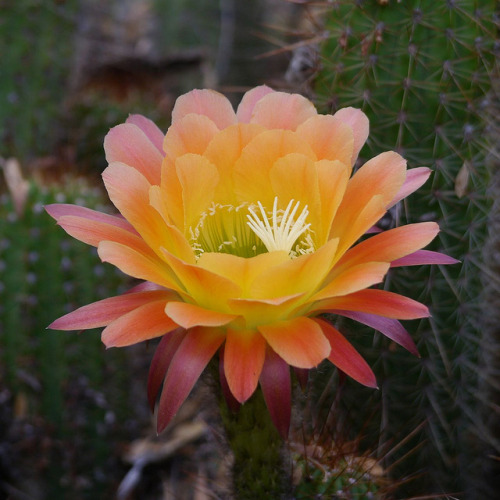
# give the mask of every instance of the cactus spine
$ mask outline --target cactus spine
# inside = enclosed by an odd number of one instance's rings
[[[485,239],[490,201],[486,192],[490,178],[484,159],[491,148],[485,138],[485,112],[491,105],[492,76],[496,70],[495,52],[499,49],[495,39],[498,27],[495,1],[453,0],[438,2],[431,0],[411,0],[402,2],[366,0],[334,2],[326,24],[329,36],[322,48],[323,67],[316,81],[317,98],[330,110],[346,106],[361,107],[369,116],[372,128],[365,151],[369,157],[389,149],[397,150],[407,159],[410,167],[425,165],[435,170],[426,186],[390,214],[391,218],[407,223],[431,219],[440,222],[441,236],[434,246],[463,261],[461,265],[446,269],[429,267],[401,269],[390,275],[389,288],[431,305],[432,319],[410,326],[423,359],[415,359],[366,331],[366,347],[381,384],[381,392],[372,396],[379,408],[380,429],[372,430],[382,443],[402,438],[425,421],[426,425],[401,451],[401,455],[416,447],[396,474],[425,471],[424,479],[414,483],[414,492],[462,491],[472,484],[465,466],[471,459],[472,430],[486,437],[487,429],[475,420],[477,378],[482,368],[478,365],[481,307],[481,255]]]

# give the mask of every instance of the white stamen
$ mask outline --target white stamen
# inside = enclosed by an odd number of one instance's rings
[[[309,214],[307,204],[303,209],[296,221],[293,220],[300,204],[298,201],[292,209],[294,200],[290,201],[283,214],[279,218],[277,205],[278,201],[276,196],[273,203],[272,218],[272,228],[268,216],[262,204],[258,201],[258,206],[260,210],[261,219],[250,206],[248,209],[251,215],[247,215],[247,224],[252,230],[262,241],[268,251],[274,251],[283,250],[290,254],[294,244],[299,237],[310,228],[310,224],[304,224]]]

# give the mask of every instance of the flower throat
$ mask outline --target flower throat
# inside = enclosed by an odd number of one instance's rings
[[[291,200],[285,210],[278,209],[278,199],[275,198],[272,211],[267,211],[259,201],[256,206],[245,203],[238,206],[217,204],[213,203],[202,215],[196,227],[189,229],[191,245],[198,257],[205,252],[227,253],[247,258],[271,251],[286,251],[292,258],[315,250],[311,235],[310,224],[306,223],[307,217],[309,213],[306,205],[295,220],[295,216],[298,211],[300,203]]]

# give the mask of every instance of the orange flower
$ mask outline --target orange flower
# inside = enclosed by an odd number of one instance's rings
[[[357,156],[368,135],[368,120],[360,110],[343,108],[334,115],[319,115],[311,102],[299,95],[284,94],[261,85],[245,94],[235,114],[227,98],[211,90],[195,90],[177,99],[171,125],[165,137],[152,122],[136,114],[109,132],[104,143],[109,166],[102,175],[110,198],[122,216],[105,215],[78,206],[52,205],[46,209],[71,236],[97,247],[100,258],[143,282],[127,293],[87,305],[55,321],[50,328],[65,330],[85,329],[105,326],[101,337],[106,346],[124,346],[162,336],[151,365],[148,393],[152,408],[163,383],[158,409],[158,431],[163,430],[182,404],[210,359],[219,352],[222,385],[229,401],[245,402],[260,384],[271,415],[281,435],[287,436],[290,418],[290,367],[310,369],[327,359],[362,384],[376,388],[375,375],[350,343],[319,315],[326,311],[352,318],[377,329],[415,354],[416,346],[398,321],[428,316],[428,308],[414,300],[370,286],[381,283],[390,266],[454,262],[438,253],[419,251],[438,234],[438,225],[430,222],[399,227],[356,242],[375,225],[389,207],[422,185],[431,171],[423,167],[407,171],[405,160],[395,152],[385,152],[367,162],[351,176]]]

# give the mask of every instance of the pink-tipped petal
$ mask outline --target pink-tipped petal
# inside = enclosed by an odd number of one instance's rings
[[[332,298],[317,302],[311,309],[315,311],[328,312],[332,310],[338,310],[355,311],[378,315],[390,318],[405,320],[424,318],[430,316],[430,312],[426,306],[410,298],[394,293],[383,290],[373,289],[367,289],[345,296]]]
[[[163,142],[165,134],[160,130],[154,122],[147,118],[142,115],[136,114],[132,114],[127,118],[126,123],[130,123],[140,128],[148,138],[155,146],[163,156]]]
[[[373,328],[400,345],[416,356],[420,357],[418,350],[413,340],[410,335],[401,324],[397,320],[370,314],[353,311],[329,311],[332,313],[349,318]]]
[[[160,389],[171,361],[186,334],[185,330],[180,328],[170,332],[163,336],[157,347],[151,363],[148,377],[147,392],[148,400],[151,411],[154,411],[156,400]]]
[[[266,95],[275,91],[265,85],[260,86],[256,87],[245,93],[238,107],[236,115],[239,122],[246,123],[250,123],[252,116],[256,103],[260,100]]]
[[[281,358],[270,348],[267,348],[266,356],[260,379],[260,383],[263,395],[272,420],[278,431],[283,439],[287,439],[289,431],[291,414],[291,388],[290,369],[286,362]]]
[[[234,413],[238,411],[241,405],[235,398],[230,390],[229,385],[226,378],[224,364],[224,350],[222,347],[219,351],[219,375],[222,392],[227,404],[228,408]]]
[[[103,213],[90,209],[76,205],[64,204],[49,204],[44,207],[47,213],[57,221],[64,216],[73,216],[114,226],[137,234],[137,233],[133,228],[131,224],[122,217],[118,215],[111,215]]]
[[[67,234],[89,245],[96,247],[103,241],[113,241],[128,246],[146,254],[153,254],[152,251],[134,230],[127,230],[117,226],[80,217],[74,216],[63,216],[58,219],[57,224],[65,230]]]
[[[341,333],[324,320],[319,319],[315,319],[316,323],[320,326],[327,339],[329,340],[331,347],[331,352],[328,358],[334,365],[358,382],[369,387],[377,388],[377,384],[375,376],[367,363]]]
[[[211,119],[217,126],[221,130],[235,123],[236,123],[236,115],[228,99],[223,95],[215,91],[203,89],[203,90],[196,89],[179,97],[176,101],[172,114],[172,123],[174,124],[185,116],[192,113],[200,115],[204,115]]]
[[[260,99],[255,105],[252,117],[250,122],[259,124],[269,129],[283,129],[295,131],[299,125],[317,114],[315,107],[308,99],[298,94],[289,94],[281,92],[272,92]]]
[[[166,314],[182,327],[188,329],[197,326],[222,326],[227,324],[234,320],[237,316],[235,315],[223,313],[204,308],[197,305],[183,302],[178,302],[170,301],[166,307]]]
[[[224,366],[225,374],[230,390],[238,402],[243,403],[250,398],[257,386],[264,362],[266,350],[266,343],[262,336],[256,331],[247,331],[232,329],[228,329],[226,339],[224,350]]]
[[[98,247],[98,255],[103,262],[108,262],[115,266],[126,274],[137,278],[156,283],[170,289],[182,290],[175,278],[166,264],[153,256],[147,255],[127,246],[117,243],[109,241],[102,241]]]
[[[391,263],[391,267],[411,266],[432,264],[445,265],[460,263],[460,261],[442,253],[433,251],[423,250],[418,250],[418,251],[396,260]]]
[[[103,331],[101,337],[102,342],[108,347],[123,347],[161,336],[175,329],[179,326],[165,314],[165,300],[161,299],[143,305],[125,314],[108,325]]]
[[[125,123],[112,128],[108,133],[104,141],[104,146],[108,163],[121,162],[134,168],[138,171],[152,184],[160,184],[161,167],[163,155],[140,128],[131,123]]]
[[[258,328],[272,349],[290,365],[301,368],[314,368],[330,354],[330,346],[321,329],[314,321],[306,317],[298,317],[288,320],[286,320],[267,325],[259,326]]]
[[[394,198],[388,206],[388,208],[393,206],[406,197],[421,187],[426,181],[432,172],[429,168],[425,167],[420,167],[408,170],[405,181],[400,189],[397,193]]]
[[[339,109],[333,116],[337,119],[348,125],[352,128],[354,140],[353,147],[353,151],[351,160],[351,164],[354,165],[359,154],[359,152],[366,141],[369,133],[369,121],[366,115],[361,110],[350,107]]]
[[[120,317],[141,306],[150,302],[163,299],[165,301],[179,297],[175,293],[165,290],[160,291],[144,291],[134,292],[130,291],[122,295],[108,298],[99,301],[82,307],[63,316],[53,322],[48,328],[59,330],[78,330],[89,329],[106,326]]]
[[[375,261],[388,263],[410,254],[426,246],[435,238],[439,231],[439,226],[433,222],[424,222],[422,223],[410,224],[381,232],[374,236],[366,239],[350,249],[346,253],[337,264],[335,271],[344,266],[353,266],[363,262],[371,262]]]
[[[157,433],[162,432],[172,419],[191,391],[194,385],[210,360],[224,341],[225,335],[224,329],[216,328],[196,327],[189,330],[177,350],[170,364],[164,383],[158,407],[157,424]]]

